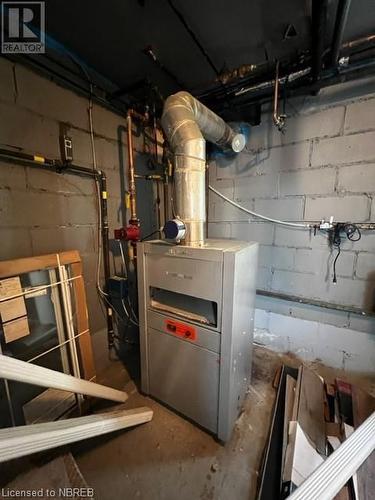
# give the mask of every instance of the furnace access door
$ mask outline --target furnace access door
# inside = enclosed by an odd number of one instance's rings
[[[215,434],[224,442],[229,439],[250,381],[251,367],[258,244],[231,240],[207,240],[202,247],[171,245],[162,241],[143,242],[138,244],[138,274],[142,391],[156,398]]]

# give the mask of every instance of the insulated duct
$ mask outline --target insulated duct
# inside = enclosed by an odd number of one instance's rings
[[[162,125],[174,154],[175,160],[174,180],[175,184],[175,216],[183,221],[186,227],[185,243],[189,245],[202,245],[204,241],[205,223],[206,217],[205,198],[206,194],[205,185],[206,153],[205,139],[224,148],[229,148],[238,153],[244,148],[246,140],[244,136],[235,132],[218,116],[187,92],[181,91],[167,98],[164,107],[162,119]]]

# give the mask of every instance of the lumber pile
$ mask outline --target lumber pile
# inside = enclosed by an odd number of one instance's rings
[[[278,499],[283,500],[293,493],[341,444],[347,438],[375,411],[375,399],[359,388],[339,379],[333,384],[327,383],[318,375],[303,364],[297,369],[284,365],[276,376],[277,394],[269,438],[265,451],[259,485],[258,500]],[[368,500],[375,499],[375,453],[373,452],[336,496],[336,500]]]

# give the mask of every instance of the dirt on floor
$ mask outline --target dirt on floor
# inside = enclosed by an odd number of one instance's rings
[[[130,396],[128,401],[118,408],[133,408],[139,406],[148,406],[154,410],[153,420],[149,423],[131,429],[81,443],[73,447],[74,456],[87,482],[95,491],[95,498],[99,500],[137,499],[146,500],[249,500],[256,498],[257,485],[263,452],[268,435],[275,396],[275,390],[271,384],[277,369],[282,363],[297,367],[302,361],[291,355],[281,355],[257,346],[254,352],[252,384],[249,388],[242,413],[237,421],[231,440],[223,446],[212,436],[153,400],[140,394],[133,382],[126,382],[129,376],[119,361],[114,363],[110,371],[105,374],[104,382],[121,387],[125,386]],[[354,375],[328,368],[317,362],[308,365],[329,381],[338,376],[357,384],[373,394],[375,393],[375,380],[363,374]]]

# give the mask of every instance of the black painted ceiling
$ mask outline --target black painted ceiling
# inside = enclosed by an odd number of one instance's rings
[[[258,66],[256,70],[263,68],[259,75],[251,76],[251,83],[274,78],[275,60],[280,60],[282,73],[287,74],[308,65],[313,51],[311,4],[321,0],[80,0],[46,0],[46,13],[47,50],[45,55],[15,57],[82,93],[88,93],[88,87],[94,88],[93,96],[119,109],[138,103],[159,102],[159,110],[162,102],[156,95],[166,96],[181,89],[187,90],[198,96],[218,112],[228,106],[233,110],[233,100],[229,103],[227,91],[217,80],[217,74],[245,64]],[[343,40],[349,41],[375,32],[375,0],[352,0]],[[344,0],[328,0],[327,24],[324,45],[328,52],[332,42],[338,2]],[[146,48],[156,56],[157,63],[145,53]],[[295,36],[285,38],[288,25]],[[245,104],[239,99],[237,108]],[[202,53],[199,43],[207,55]]]
[[[146,77],[158,86],[162,94],[166,95],[179,89],[178,81],[183,88],[193,91],[204,88],[216,79],[215,73],[171,7],[167,0],[133,0],[81,1],[51,0],[47,2],[46,21],[48,34],[61,43],[70,51],[120,88],[129,86]],[[182,14],[207,52],[217,70],[232,69],[242,64],[256,64],[277,58],[294,57],[300,52],[309,49],[311,44],[311,0],[171,0]],[[345,33],[344,41],[369,33],[375,28],[375,0],[353,0]],[[158,59],[176,78],[170,77],[144,54],[144,48],[151,46]],[[328,43],[332,33],[336,2],[332,0],[329,15]],[[293,25],[298,34],[294,37],[284,41],[285,31],[289,23]]]
[[[146,76],[158,84],[163,93],[169,93],[179,88],[174,80],[163,73],[142,51],[151,45],[157,57],[176,77],[183,87],[190,89],[198,88],[215,79],[216,75],[166,0],[145,0],[141,2],[134,0],[111,0],[104,2],[70,2],[58,0],[48,3],[46,19],[48,32],[91,66],[121,87],[129,85]],[[298,0],[253,0],[173,0],[176,7],[180,10],[219,71],[226,67],[230,69],[245,63],[254,64],[264,61],[267,56],[271,59],[293,54],[299,49],[309,48],[310,38],[309,13],[304,1]],[[283,34],[288,24],[293,24],[297,31],[297,37],[283,42]]]

